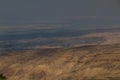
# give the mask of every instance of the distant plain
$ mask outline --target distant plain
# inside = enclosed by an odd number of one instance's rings
[[[119,25],[88,25],[70,24],[56,24],[52,23],[54,24],[44,24],[32,25],[14,26],[1,26],[0,29],[0,53],[4,53],[12,51],[25,50],[32,49],[40,47],[50,47],[48,46],[55,47],[69,47],[78,45],[95,44],[100,44],[104,42],[105,40],[104,35],[97,37],[99,36],[89,37],[83,38],[83,36],[90,34],[106,33],[106,31],[108,35],[114,36],[114,35],[117,31],[118,36],[117,37],[118,39],[120,29]],[[113,33],[112,35],[108,33]]]

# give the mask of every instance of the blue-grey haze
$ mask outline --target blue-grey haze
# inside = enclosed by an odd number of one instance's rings
[[[84,18],[86,19],[82,21],[83,17],[82,20],[80,17],[80,22],[87,24],[95,24],[101,22],[100,24],[119,24],[120,18],[120,1],[118,0],[0,0],[0,25],[14,25],[33,24],[50,21],[60,20],[62,18],[64,19],[69,18],[71,19],[66,19],[72,21],[76,18],[73,19],[73,17],[78,17],[89,16],[93,17],[94,16],[98,16],[95,18]],[[102,18],[102,19],[100,18],[101,16]],[[91,21],[93,22],[88,22]]]
[[[17,50],[32,49],[33,47],[40,46],[68,46],[76,44],[87,43],[100,42],[104,40],[104,39],[100,37],[98,38],[94,38],[78,40],[71,42],[57,40],[57,37],[58,38],[62,38],[62,39],[66,37],[70,38],[71,37],[75,37],[80,36],[86,34],[98,32],[107,32],[112,31],[110,32],[116,31],[120,32],[120,0],[0,0],[0,53]],[[42,39],[47,37],[47,40]],[[55,38],[56,38],[56,39],[52,39]]]

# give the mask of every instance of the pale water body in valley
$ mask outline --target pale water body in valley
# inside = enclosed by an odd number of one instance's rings
[[[7,26],[3,27],[5,26],[0,27],[1,28],[0,31],[0,53],[3,53],[13,51],[24,50],[31,49],[36,46],[66,46],[66,45],[69,46],[70,44],[71,43],[67,43],[60,41],[51,40],[51,38],[62,38],[60,39],[67,37],[76,37],[81,36],[87,34],[93,33],[106,32],[113,32],[120,31],[120,27],[118,25],[117,27],[109,26],[106,27],[105,25],[101,25],[101,28],[100,25],[95,27],[95,25],[91,27],[87,26],[74,25],[64,24],[66,25],[56,24],[48,24],[46,25],[38,25],[34,27],[34,25],[29,27],[30,26],[25,27],[11,26]],[[24,43],[24,41],[22,42],[19,41],[22,40],[27,40],[25,41],[30,40],[36,39],[39,38],[46,38],[49,40],[43,40],[39,41],[39,40],[35,42],[30,42]],[[104,39],[101,38],[98,38],[94,39],[89,39],[78,41],[81,42],[86,41],[88,43],[93,41],[102,40]]]

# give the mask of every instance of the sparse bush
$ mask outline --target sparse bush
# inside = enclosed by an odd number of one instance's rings
[[[0,80],[6,80],[6,77],[1,74],[0,75]]]
[[[110,77],[107,79],[112,80],[120,80],[120,77]]]

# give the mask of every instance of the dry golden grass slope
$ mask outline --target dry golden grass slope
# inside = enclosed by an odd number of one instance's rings
[[[87,46],[68,48],[50,48],[40,49],[28,51],[15,52],[11,54],[1,55],[0,58],[0,74],[2,74],[7,77],[7,80],[120,80],[120,44],[113,44],[109,45],[101,45],[97,46],[97,45]]]

